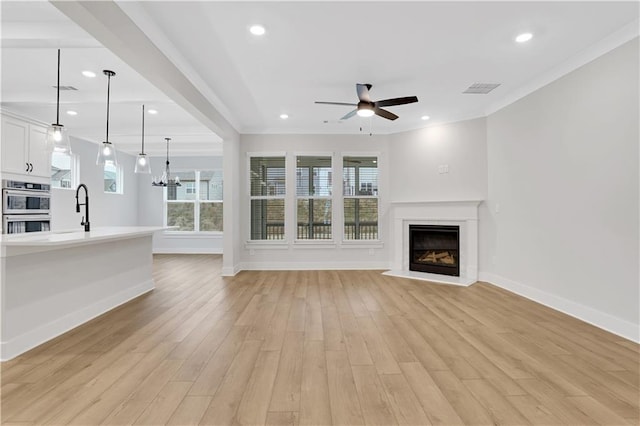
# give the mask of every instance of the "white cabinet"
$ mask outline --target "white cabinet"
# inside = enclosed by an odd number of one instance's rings
[[[46,148],[45,137],[47,128],[39,124],[2,114],[1,151],[1,170],[4,175],[8,174],[21,176],[8,176],[12,178],[24,177],[50,178],[50,153]]]
[[[24,174],[28,173],[29,167],[28,163],[29,139],[29,124],[25,122],[8,117],[2,116],[2,122],[1,147],[2,151],[1,153],[2,161],[1,165],[3,173],[11,173]]]
[[[48,178],[51,176],[51,153],[46,146],[46,134],[47,128],[39,125],[30,124],[29,143],[29,162],[31,166],[29,174],[33,176],[38,176]]]

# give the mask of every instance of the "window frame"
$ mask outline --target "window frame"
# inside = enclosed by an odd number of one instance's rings
[[[380,224],[381,188],[381,169],[381,156],[379,152],[341,152],[340,155],[340,213],[342,221],[341,226],[341,244],[347,246],[378,246],[383,242],[381,237],[382,231]],[[346,199],[377,199],[377,239],[346,239],[345,227],[346,220],[344,207]],[[345,176],[344,169],[344,159],[350,157],[375,157],[377,168],[377,195],[344,195],[344,180]]]
[[[296,152],[292,154],[293,158],[293,181],[292,183],[295,188],[293,195],[294,202],[293,211],[294,209],[293,222],[293,239],[295,244],[333,244],[335,240],[335,216],[336,193],[335,180],[335,156],[333,152]],[[328,157],[331,163],[330,167],[331,177],[331,195],[327,196],[308,195],[304,196],[298,196],[297,191],[297,180],[298,157]],[[331,238],[322,239],[312,238],[298,238],[298,200],[317,200],[329,200],[331,203]],[[309,175],[309,184],[313,178],[311,172]],[[312,216],[310,212],[310,220]]]
[[[115,166],[116,170],[116,191],[108,191],[104,190],[104,183],[105,177],[104,175],[106,166],[112,163],[106,163],[102,169],[103,191],[105,194],[120,195],[124,195],[124,177],[123,168],[121,163],[117,163]]]
[[[70,190],[75,191],[80,181],[80,165],[79,158],[78,154],[72,152],[71,154],[61,153],[57,153],[67,155],[70,157],[70,187],[53,186],[53,179],[51,179],[51,189]],[[50,167],[53,168],[53,159]],[[55,154],[55,150],[51,155]]]
[[[183,204],[187,203],[192,205],[194,217],[194,231],[178,230],[173,230],[169,229],[164,232],[171,236],[178,236],[182,235],[186,236],[209,235],[222,235],[224,232],[224,220],[223,222],[223,231],[200,231],[200,204],[212,204],[216,203],[224,205],[223,199],[209,200],[200,200],[200,176],[201,172],[207,172],[212,171],[219,172],[223,178],[222,185],[224,186],[223,170],[219,168],[213,168],[191,169],[181,168],[183,169],[172,170],[179,173],[194,172],[194,177],[195,199],[191,200],[168,200],[168,187],[163,187],[163,226],[168,227],[168,208],[169,204]]]
[[[247,211],[248,236],[246,240],[247,245],[262,246],[280,246],[288,244],[290,230],[288,208],[288,196],[290,192],[289,166],[291,162],[286,152],[272,151],[274,152],[247,152],[245,169],[246,173],[246,181],[245,192],[249,199]],[[284,231],[282,239],[253,239],[251,234],[252,212],[251,203],[255,200],[279,200],[283,200],[283,221]],[[251,158],[284,158],[284,190],[283,194],[277,195],[251,195]]]

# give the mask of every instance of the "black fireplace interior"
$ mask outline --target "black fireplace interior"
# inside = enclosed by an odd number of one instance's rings
[[[409,269],[415,271],[425,272],[455,276],[459,276],[459,226],[421,225],[409,225],[410,262]]]

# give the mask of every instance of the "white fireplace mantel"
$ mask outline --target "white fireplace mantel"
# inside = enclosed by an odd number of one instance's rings
[[[392,269],[384,273],[390,275],[456,285],[468,286],[476,282],[478,277],[478,206],[483,200],[474,200],[418,201],[391,201],[392,230],[391,234],[392,250]],[[444,275],[418,272],[409,270],[409,225],[449,225],[460,226],[460,276],[456,277]]]

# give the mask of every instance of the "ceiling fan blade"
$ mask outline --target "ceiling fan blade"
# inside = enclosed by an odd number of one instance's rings
[[[399,117],[395,114],[394,114],[389,111],[376,107],[374,107],[374,113],[379,116],[390,120],[394,120],[398,118]]]
[[[357,109],[348,113],[339,120],[344,120],[348,119],[352,117],[357,114]]]
[[[317,101],[314,102],[317,104],[335,105],[350,106],[357,106],[357,104],[353,103],[332,102]]]
[[[358,84],[360,83],[356,84],[357,94],[360,101],[368,102],[370,103],[372,102],[369,94],[369,90],[372,86],[369,84]]]
[[[404,97],[388,99],[375,102],[375,106],[380,107],[385,107],[413,103],[418,102],[418,98],[415,96],[410,96],[408,97]]]

